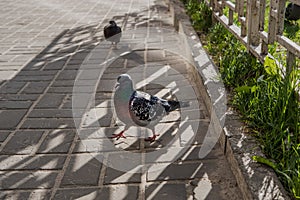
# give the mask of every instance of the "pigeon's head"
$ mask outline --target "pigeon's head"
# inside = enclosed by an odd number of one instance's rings
[[[116,22],[112,20],[108,22],[110,23],[108,24],[114,25],[112,26],[116,26]]]
[[[122,74],[118,76],[117,81],[116,88],[120,86],[120,85],[125,87],[127,86],[131,86],[132,88],[132,81],[131,77],[127,74]]]

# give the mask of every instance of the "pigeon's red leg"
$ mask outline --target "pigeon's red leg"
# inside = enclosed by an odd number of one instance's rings
[[[160,135],[158,134],[153,134],[153,136],[151,137],[146,138],[145,141],[147,141],[151,143],[155,141],[156,137]]]
[[[122,131],[118,134],[112,134],[114,135],[110,138],[117,138],[117,140],[121,138],[126,138],[126,136],[124,136],[124,132],[126,132],[124,130]]]

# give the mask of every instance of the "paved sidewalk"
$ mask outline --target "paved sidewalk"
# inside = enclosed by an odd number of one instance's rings
[[[179,54],[184,47],[180,42],[172,24],[172,18],[164,1],[148,0],[93,0],[81,1],[77,0],[55,1],[42,0],[16,1],[0,1],[0,145],[0,199],[127,199],[131,200],[136,199],[241,199],[241,195],[221,148],[217,144],[205,159],[199,159],[198,154],[209,125],[209,116],[197,84],[191,75],[191,63],[184,59],[184,55]],[[147,130],[133,127],[126,132],[127,138],[118,140],[108,139],[112,134],[120,131],[122,127],[116,120],[112,109],[111,98],[116,78],[120,73],[129,73],[133,76],[138,89],[165,97],[178,97],[183,92],[185,98],[195,102],[191,107],[174,112],[165,118],[158,124],[159,138],[151,144],[142,139],[148,135]],[[123,34],[118,49],[112,49],[109,43],[103,40],[102,30],[111,18],[123,27]],[[161,77],[160,81],[150,78],[155,74]],[[189,89],[197,94],[194,99]],[[167,47],[175,51],[166,51]],[[146,78],[150,83],[143,83]],[[185,120],[185,114],[190,117]]]

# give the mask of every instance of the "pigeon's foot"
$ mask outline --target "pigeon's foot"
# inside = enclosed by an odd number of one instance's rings
[[[121,138],[126,138],[126,136],[124,136],[124,131],[122,131],[118,134],[112,134],[114,135],[110,138],[116,138],[117,140]]]
[[[153,136],[151,137],[146,138],[145,141],[146,141],[151,143],[155,141],[156,137],[160,135],[158,134],[153,134]]]

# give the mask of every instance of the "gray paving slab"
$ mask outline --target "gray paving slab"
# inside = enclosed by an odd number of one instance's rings
[[[1,89],[0,93],[3,94],[15,94],[19,92],[17,91],[19,91],[28,83],[24,82],[17,82],[13,81],[9,82],[9,81],[1,85]]]
[[[96,188],[86,188],[66,189],[59,189],[54,198],[57,199],[74,199],[78,198],[93,199],[106,199],[123,200],[127,200],[138,199],[139,193],[139,188],[140,187],[136,186],[116,185],[115,186]]]
[[[174,44],[180,47],[173,24],[173,20],[167,4],[163,1],[145,0],[109,0],[93,1],[68,0],[59,2],[29,0],[25,1],[0,1],[0,159],[0,199],[126,199],[130,200],[135,199],[240,199],[240,192],[220,148],[217,145],[205,159],[199,161],[198,154],[203,144],[203,139],[208,128],[209,115],[201,95],[197,97],[196,105],[180,112],[175,112],[162,120],[157,126],[160,135],[154,143],[145,142],[143,138],[151,134],[144,129],[131,127],[125,134],[127,139],[111,140],[112,134],[120,132],[123,126],[118,123],[113,111],[112,96],[116,78],[122,73],[132,73],[139,89],[166,97],[179,97],[181,91],[187,91],[186,99],[195,100],[189,87],[196,91],[198,86],[194,79],[189,78],[190,63],[178,56]],[[123,29],[122,38],[116,49],[111,48],[110,43],[103,40],[102,29],[113,18]],[[143,84],[143,81],[167,66],[175,70],[166,71],[160,83]],[[106,68],[100,78],[100,70],[108,57],[114,58],[113,62],[107,62]],[[163,46],[175,48],[175,53],[163,50]],[[172,81],[179,85],[174,93],[170,92],[173,88]],[[190,117],[182,123],[181,114]],[[172,31],[164,36],[164,28]],[[189,137],[197,132],[195,139]]]
[[[150,184],[146,186],[146,199],[166,199],[179,200],[186,199],[187,197],[186,188],[185,183],[167,184],[162,183],[160,184]],[[156,189],[159,188],[159,190]]]
[[[46,79],[43,78],[45,77],[42,77],[38,76],[39,82],[29,82],[29,84],[23,89],[21,93],[24,94],[42,94],[46,89],[49,85],[50,83],[51,82],[46,80],[50,80],[54,77],[52,75],[50,79],[50,77]],[[31,78],[26,78],[29,79]]]
[[[66,97],[66,95],[64,94],[45,94],[39,101],[36,105],[35,108],[38,109],[45,109],[56,108],[58,109],[60,105],[61,105],[63,101]]]
[[[1,172],[0,173],[0,182],[1,188],[2,190],[9,189],[37,189],[52,188],[54,185],[57,174],[57,172],[47,171],[36,171],[32,172],[16,171],[11,171],[7,172],[3,171]]]
[[[0,198],[5,199],[17,200],[20,199],[49,199],[50,197],[50,190],[48,190],[42,189],[44,190],[38,189],[40,190],[35,190],[34,192],[30,191],[9,191],[3,192],[0,194]]]
[[[48,134],[47,135],[41,144],[37,151],[37,153],[42,154],[59,154],[59,153],[63,154],[67,154],[74,138],[76,133],[75,132],[74,130],[65,130],[59,129],[61,130],[53,130]]]
[[[16,128],[17,126],[21,121],[25,115],[26,114],[26,110],[2,110],[0,113],[0,117],[1,125],[0,130],[5,130],[12,129],[12,130]]]
[[[62,179],[60,187],[89,186],[97,186],[98,184],[100,174],[102,165],[102,163],[89,154],[77,154],[72,156],[63,178]]]
[[[0,155],[1,164],[0,165],[0,170],[57,170],[62,169],[66,158],[66,156],[56,155],[36,155],[32,156],[28,155]]]
[[[17,131],[10,139],[4,147],[1,152],[1,154],[29,154],[34,153],[35,149],[36,151],[36,146],[38,143],[44,132],[42,131]]]

